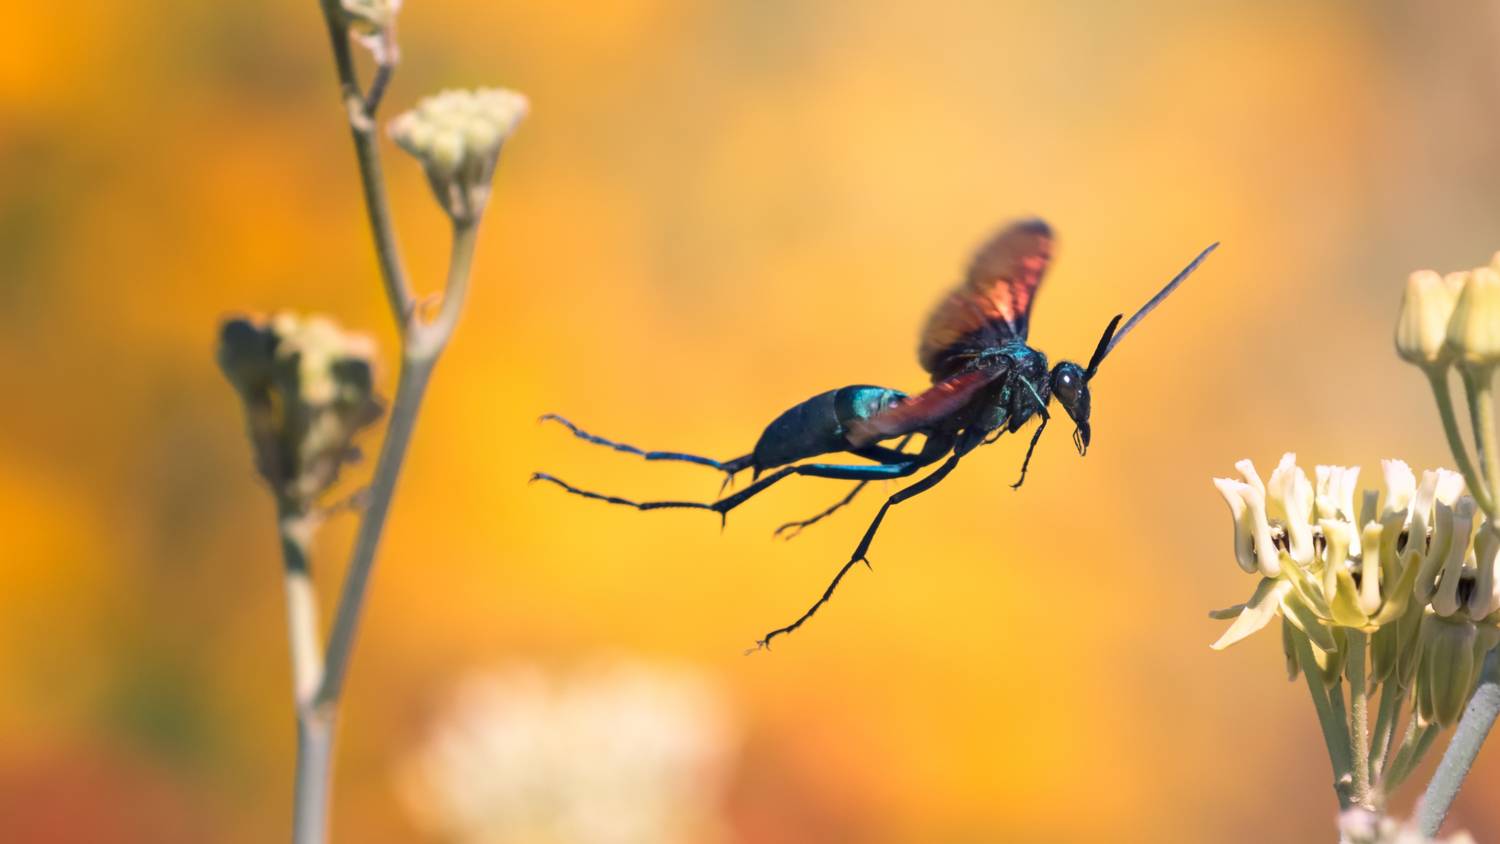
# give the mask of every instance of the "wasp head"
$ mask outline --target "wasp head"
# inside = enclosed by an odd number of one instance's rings
[[[1076,363],[1064,361],[1057,364],[1052,371],[1051,380],[1052,392],[1075,424],[1074,443],[1080,454],[1086,453],[1090,438],[1090,394],[1085,370]]]

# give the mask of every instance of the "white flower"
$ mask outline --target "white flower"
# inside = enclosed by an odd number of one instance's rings
[[[474,677],[462,685],[441,723],[399,772],[400,791],[420,824],[443,839],[464,844],[532,844],[537,841],[576,844],[692,844],[721,840],[723,833],[718,815],[737,738],[723,700],[700,674],[636,662],[612,662],[560,678],[531,667],[514,667]]]

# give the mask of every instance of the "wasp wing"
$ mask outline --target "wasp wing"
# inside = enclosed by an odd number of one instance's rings
[[[1054,237],[1050,225],[1039,219],[1027,219],[1007,225],[983,245],[971,261],[964,281],[939,303],[930,316],[923,331],[919,349],[919,362],[936,379],[950,375],[969,354],[1013,340],[1025,341],[1028,333],[1030,312],[1051,257]]]
[[[861,448],[881,440],[903,435],[919,430],[963,408],[983,389],[1005,375],[1009,368],[1008,362],[1000,361],[994,365],[965,372],[940,381],[922,393],[905,398],[894,406],[867,419],[852,421],[846,438],[854,448]]]

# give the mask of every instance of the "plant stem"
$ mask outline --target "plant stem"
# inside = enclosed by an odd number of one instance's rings
[[[1369,777],[1372,782],[1378,782],[1388,757],[1396,723],[1399,717],[1404,691],[1397,686],[1395,679],[1391,678],[1381,685],[1380,698],[1375,726],[1370,744],[1369,767]]]
[[[342,99],[352,132],[367,214],[374,241],[380,273],[390,307],[400,328],[405,331],[412,316],[413,301],[394,233],[381,167],[375,110],[394,71],[392,63],[382,63],[379,67],[368,98],[361,93],[353,62],[348,33],[343,22],[338,0],[320,0],[329,32]]]
[[[1436,835],[1461,785],[1500,712],[1500,655],[1500,651],[1491,650],[1486,657],[1478,686],[1463,715],[1430,783],[1416,808],[1415,818],[1418,828],[1430,837]]]
[[[400,472],[411,439],[425,391],[438,358],[449,341],[464,303],[476,240],[477,220],[454,225],[452,254],[443,306],[437,321],[427,326],[414,321],[405,336],[402,363],[388,427],[375,468],[327,646],[322,681],[308,708],[309,723],[305,724],[310,749],[331,757],[334,726],[340,697],[344,686],[378,548]],[[329,759],[322,759],[324,792],[322,797],[325,807]],[[309,769],[320,760],[309,760]],[[296,839],[300,842],[322,839]]]
[[[1492,494],[1500,480],[1500,446],[1496,440],[1496,421],[1493,397],[1493,366],[1488,364],[1461,368],[1472,416],[1477,449],[1481,459],[1481,467],[1488,506],[1484,511],[1493,519],[1500,518],[1495,509],[1495,502]]]
[[[1354,799],[1360,805],[1373,808],[1371,797],[1368,739],[1368,690],[1366,680],[1366,649],[1367,635],[1362,631],[1352,629],[1347,632],[1348,650],[1346,669],[1351,692],[1350,722]]]
[[[1413,715],[1403,742],[1389,768],[1382,784],[1382,791],[1388,795],[1393,794],[1420,763],[1440,731],[1436,723],[1419,724],[1417,718]]]
[[[1484,512],[1494,515],[1494,504],[1489,483],[1479,476],[1475,463],[1471,460],[1457,420],[1446,370],[1440,372],[1429,370],[1428,375],[1436,400],[1444,430],[1452,452],[1471,494]],[[1477,423],[1477,414],[1474,407],[1472,394],[1465,376],[1466,394],[1469,398],[1471,422]],[[1478,428],[1476,424],[1476,447],[1483,451],[1478,435]]]
[[[316,593],[310,570],[309,547],[319,520],[293,503],[282,501],[278,509],[278,525],[283,555],[288,629],[295,709],[298,726],[298,746],[294,798],[294,842],[320,842],[325,835],[330,731],[318,729],[312,708],[312,701],[323,678],[323,669]]]
[[[1341,810],[1349,808],[1352,804],[1350,789],[1352,781],[1350,746],[1346,720],[1341,707],[1335,712],[1328,689],[1324,686],[1321,671],[1312,653],[1310,641],[1300,634],[1293,637],[1298,660],[1316,710],[1334,774],[1334,787]]]

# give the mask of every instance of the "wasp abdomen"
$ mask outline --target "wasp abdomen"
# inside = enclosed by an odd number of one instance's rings
[[[893,406],[907,395],[901,391],[866,385],[853,385],[817,395],[793,407],[774,420],[765,430],[754,448],[753,457],[755,469],[759,471],[814,456],[849,449],[847,435],[850,422],[866,419]]]

